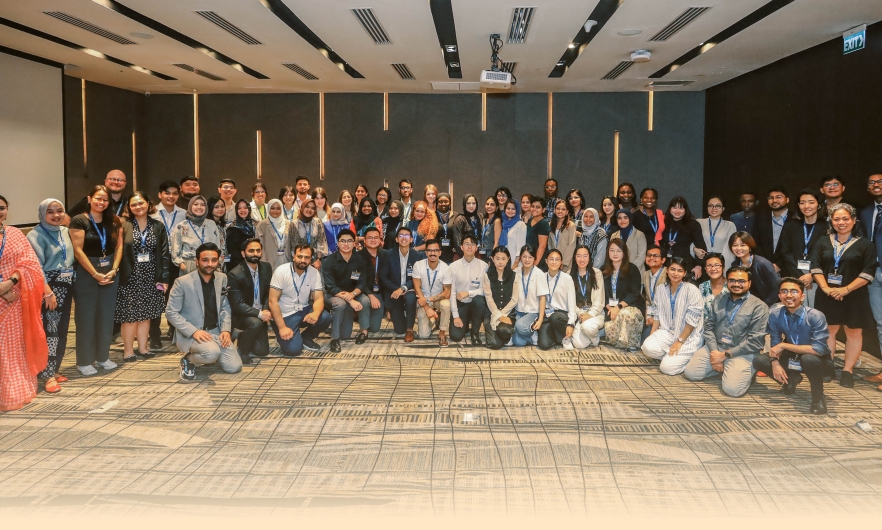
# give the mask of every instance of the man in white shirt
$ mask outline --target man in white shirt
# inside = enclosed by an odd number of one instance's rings
[[[324,298],[322,278],[318,270],[310,266],[312,255],[312,248],[307,244],[299,244],[294,249],[293,262],[278,267],[274,272],[270,283],[269,306],[272,317],[272,325],[283,353],[286,357],[298,355],[304,350],[315,352],[321,351],[321,346],[314,339],[329,327],[332,321],[331,315],[324,308]],[[300,328],[307,328],[301,334]],[[310,304],[310,294],[314,300]]]
[[[304,202],[312,198],[309,193],[311,185],[307,176],[298,176],[295,181],[295,187],[297,194],[295,201],[295,209],[299,210]]]
[[[237,216],[236,209],[236,202],[235,198],[237,191],[235,180],[229,178],[225,178],[220,181],[218,188],[219,197],[224,200],[226,208],[225,219],[228,222],[235,222]],[[212,210],[208,209],[208,216],[212,216]],[[213,208],[212,204],[209,208]]]
[[[171,233],[175,226],[185,220],[186,211],[176,205],[180,195],[180,185],[174,181],[165,181],[159,187],[159,193],[160,205],[156,208],[156,212],[149,217],[161,221],[165,228],[168,237],[169,247],[171,246]],[[149,338],[151,349],[161,349],[161,316],[151,320]],[[170,267],[169,285],[173,285],[180,272],[180,267]],[[169,324],[168,338],[170,338],[174,328]],[[170,289],[166,289],[165,298],[167,304]]]
[[[413,269],[413,283],[417,298],[418,338],[425,339],[431,336],[432,328],[429,319],[439,319],[439,345],[446,348],[449,344],[446,335],[450,322],[450,306],[451,278],[450,269],[448,265],[440,261],[441,245],[437,239],[431,239],[426,242],[426,252],[427,258],[416,263]]]
[[[481,324],[487,311],[487,307],[483,291],[483,280],[486,274],[488,267],[485,262],[474,257],[478,247],[476,237],[470,233],[461,238],[461,249],[463,253],[463,258],[454,262],[449,266],[452,283],[449,301],[451,314],[453,319],[453,326],[450,330],[453,342],[463,341],[466,331],[470,331],[472,345],[481,345],[480,334]]]

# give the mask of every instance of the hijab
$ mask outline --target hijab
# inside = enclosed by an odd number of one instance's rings
[[[632,218],[632,212],[627,208],[623,208],[618,210],[615,214],[616,223],[618,224],[619,215],[624,214],[628,217],[628,226],[624,228],[619,228],[619,233],[623,241],[626,242],[633,229]]]
[[[315,217],[315,213],[311,216],[306,216],[303,211],[305,206],[310,203],[314,204],[313,205],[313,211],[317,213],[318,209],[314,199],[307,199],[301,203],[300,208],[298,214],[298,220],[305,225],[309,225]]]
[[[354,224],[357,232],[361,232],[361,230],[372,225],[377,217],[378,217],[376,204],[374,200],[367,195],[360,200],[357,213],[354,219]],[[365,203],[368,203],[372,208],[372,212],[369,214],[365,214],[361,211]]]
[[[59,199],[49,198],[40,203],[38,209],[38,215],[41,228],[48,232],[56,233],[60,232],[60,226],[54,226],[48,223],[46,218],[46,214],[49,206],[54,202],[61,204],[63,209],[64,205]]]
[[[273,198],[266,204],[267,218],[269,221],[280,234],[284,234],[287,229],[288,222],[285,213],[284,203],[278,199]],[[274,202],[278,204],[281,210],[280,216],[273,218],[270,212]]]
[[[583,239],[593,234],[601,225],[598,213],[596,209],[590,207],[584,209],[582,219],[582,223]],[[584,213],[590,212],[589,211],[593,213],[594,223],[590,225],[585,225],[584,222],[585,217]]]
[[[338,209],[343,212],[342,218],[338,220],[334,220],[332,216],[334,214],[332,213],[328,215],[328,220],[329,224],[334,225],[349,225],[350,223],[346,218],[346,209],[341,203],[337,202],[332,204],[331,210]]]
[[[514,203],[516,207],[516,215],[512,218],[509,219],[505,211],[505,206],[504,204],[501,213],[502,229],[499,240],[499,246],[505,246],[508,244],[507,235],[509,230],[521,221],[520,208],[518,204]]]
[[[209,212],[208,202],[203,195],[195,195],[189,200],[186,215],[186,219],[195,226],[202,226]],[[192,211],[194,203],[198,200],[202,200],[205,205],[205,213],[200,216],[194,215]]]
[[[235,221],[231,225],[245,232],[248,238],[254,237],[255,231],[255,223],[251,216],[252,211],[250,202],[244,199],[239,199],[235,205],[235,210],[236,214]],[[248,207],[248,213],[244,219],[238,214],[239,206],[239,205],[243,203]]]

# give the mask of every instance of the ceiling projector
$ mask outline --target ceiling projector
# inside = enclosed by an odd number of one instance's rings
[[[479,82],[481,87],[495,89],[509,89],[512,84],[512,74],[508,72],[491,70],[483,70],[481,73]]]

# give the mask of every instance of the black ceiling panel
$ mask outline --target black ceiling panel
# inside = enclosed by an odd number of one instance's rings
[[[579,30],[576,36],[572,40],[570,45],[558,61],[548,77],[551,78],[559,78],[563,76],[569,68],[614,14],[621,4],[623,0],[600,0],[590,15],[587,20],[593,20],[598,23],[587,33],[584,28],[585,21],[582,22],[583,26]]]
[[[429,0],[430,7],[439,42],[443,53],[443,57],[448,71],[448,78],[462,78],[462,70],[460,60],[453,12],[451,0]]]

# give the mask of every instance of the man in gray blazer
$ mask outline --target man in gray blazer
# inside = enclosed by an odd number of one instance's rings
[[[735,266],[726,271],[728,292],[714,298],[711,315],[705,318],[703,336],[705,345],[695,353],[685,368],[684,376],[691,381],[699,381],[717,373],[723,373],[722,392],[730,397],[742,397],[748,390],[755,374],[753,359],[764,347],[769,315],[768,306],[757,297],[750,295],[750,273],[745,267]]]
[[[216,271],[220,258],[220,249],[211,242],[200,245],[196,250],[197,270],[178,278],[170,293],[166,311],[167,321],[176,328],[176,344],[184,354],[180,363],[182,380],[194,380],[196,366],[218,362],[226,373],[236,373],[242,370],[242,361],[231,340],[231,310],[227,295],[227,275]]]

